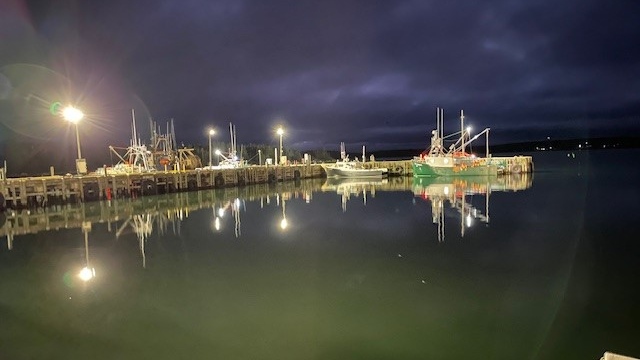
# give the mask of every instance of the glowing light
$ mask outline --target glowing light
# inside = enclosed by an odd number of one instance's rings
[[[471,227],[473,223],[473,219],[471,215],[469,215],[471,214],[467,215],[466,220],[466,225],[467,227]]]
[[[288,223],[286,218],[283,218],[280,223],[280,226],[282,230],[284,230],[288,227]]]
[[[216,155],[221,155],[221,151],[218,149],[216,149],[215,152]]]
[[[221,228],[220,217],[216,217],[214,221],[214,227],[216,231],[220,231]]]
[[[82,268],[78,275],[81,280],[86,282],[89,281],[95,277],[95,269],[93,268],[83,267],[85,268]]]
[[[281,136],[284,134],[284,129],[281,127],[280,126],[277,130],[277,134]]]
[[[80,110],[72,106],[66,106],[62,111],[62,115],[64,119],[70,122],[75,124],[79,122],[84,116],[83,112]]]
[[[49,110],[52,115],[56,115],[59,114],[59,108],[63,105],[59,102],[53,102],[50,106]]]
[[[470,127],[469,125],[466,129],[467,133],[470,134],[472,129],[471,125]]]
[[[210,129],[209,131],[209,135],[211,136],[215,135],[215,131],[214,129]]]
[[[225,209],[223,208],[219,208],[218,211],[218,217],[222,218],[223,216],[224,218],[225,213]]]

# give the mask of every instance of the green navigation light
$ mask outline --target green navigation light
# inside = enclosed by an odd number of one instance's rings
[[[59,110],[62,105],[60,102],[53,102],[50,106],[49,110],[52,115],[58,115],[60,110]]]

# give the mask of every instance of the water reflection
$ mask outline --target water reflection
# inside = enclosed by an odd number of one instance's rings
[[[283,357],[305,359],[395,358],[402,359],[497,359],[598,358],[605,349],[620,349],[632,355],[640,353],[632,335],[636,334],[638,285],[633,266],[639,252],[628,224],[633,223],[637,176],[614,177],[608,167],[606,173],[537,173],[533,188],[529,177],[441,179],[431,182],[415,182],[410,178],[394,178],[370,186],[339,184],[340,190],[321,180],[154,196],[135,200],[15,213],[7,211],[0,232],[13,250],[0,246],[0,274],[4,282],[0,296],[5,358],[113,358],[196,359],[221,358],[278,359]],[[446,242],[437,242],[438,213],[446,215]],[[608,203],[613,188],[619,190],[616,203]],[[350,194],[344,212],[341,207],[344,193]],[[90,269],[84,281],[78,276],[84,267]],[[464,230],[465,241],[455,241]]]
[[[430,202],[431,206],[432,223],[437,225],[437,233],[438,241],[442,242],[445,238],[445,213],[447,208],[453,209],[460,222],[460,236],[464,237],[466,228],[470,227],[476,222],[489,223],[489,204],[490,196],[493,191],[518,191],[530,188],[532,184],[532,174],[517,174],[508,176],[494,177],[455,177],[417,178],[413,179],[412,189],[415,196]],[[474,196],[483,196],[483,210],[474,205]]]
[[[283,231],[287,229],[288,225],[288,221],[286,217],[286,200],[287,194],[278,194],[277,199],[277,204],[280,200],[280,195],[282,195],[281,205],[282,211],[282,218],[280,221],[280,227]]]
[[[287,216],[287,202],[293,199],[301,199],[307,204],[313,201],[313,192],[335,193],[339,196],[343,214],[347,211],[347,203],[353,198],[361,198],[364,205],[382,191],[409,192],[431,203],[432,222],[438,225],[438,240],[443,241],[445,237],[444,227],[445,215],[448,208],[455,210],[459,216],[461,237],[474,222],[489,223],[489,200],[491,192],[524,190],[532,186],[531,174],[521,174],[515,176],[420,179],[404,178],[379,179],[316,180],[273,186],[259,186],[162,195],[133,200],[128,199],[78,205],[68,205],[28,211],[11,211],[6,214],[6,220],[0,229],[0,236],[7,237],[7,248],[11,250],[16,236],[62,229],[80,228],[85,238],[85,269],[81,277],[89,282],[95,275],[95,269],[90,267],[88,238],[94,223],[107,224],[108,233],[115,229],[114,238],[119,239],[126,233],[135,233],[143,269],[147,267],[146,242],[155,233],[162,237],[167,234],[180,235],[182,223],[191,213],[203,209],[211,209],[211,231],[220,234],[224,232],[226,222],[233,221],[233,235],[239,239],[242,235],[241,213],[247,213],[247,201],[259,201],[261,211],[273,205],[281,210],[276,224],[282,232],[289,230],[291,223]],[[473,204],[476,195],[484,197],[482,210]]]
[[[376,187],[381,187],[387,185],[390,181],[386,178],[377,179],[363,178],[365,179],[351,178],[340,179],[334,178],[328,178],[322,187],[322,191],[334,191],[341,196],[341,204],[343,213],[347,211],[347,202],[353,197],[362,197],[363,204],[366,205],[368,193],[370,197],[375,197]],[[397,180],[401,178],[396,178]]]
[[[290,225],[286,212],[286,202],[293,198],[301,198],[307,203],[311,202],[313,191],[319,190],[323,181],[319,179],[301,182],[280,184],[276,187],[264,184],[239,188],[219,189],[206,191],[179,193],[154,196],[137,199],[126,199],[76,205],[72,204],[20,211],[11,210],[2,214],[4,219],[0,224],[0,237],[6,237],[7,249],[12,250],[16,238],[24,235],[37,234],[66,229],[80,229],[85,236],[85,266],[81,271],[80,277],[86,282],[94,278],[96,270],[89,265],[89,236],[93,224],[107,224],[107,233],[112,233],[116,241],[128,234],[135,233],[143,269],[147,267],[146,242],[154,233],[160,236],[171,234],[180,236],[183,222],[193,213],[202,209],[211,209],[211,231],[220,234],[224,233],[227,223],[232,222],[233,233],[236,238],[242,237],[242,228],[241,213],[246,213],[246,201],[259,201],[261,209],[274,205],[282,210],[277,224],[284,232]]]
[[[243,208],[246,211],[245,201],[239,198],[235,198],[235,199],[227,201],[223,204],[217,206],[217,211],[216,209],[216,205],[212,206],[214,219],[213,222],[213,226],[216,231],[221,231],[222,227],[222,222],[226,214],[229,210],[234,221],[234,233],[236,238],[240,237],[241,233],[241,223],[240,212]]]
[[[84,237],[85,261],[84,267],[80,271],[78,275],[82,281],[87,282],[95,278],[96,273],[94,268],[91,266],[89,258],[89,244],[88,235],[91,230],[92,226],[90,222],[83,222],[82,226],[82,230]]]

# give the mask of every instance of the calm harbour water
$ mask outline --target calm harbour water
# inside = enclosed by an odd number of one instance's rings
[[[383,183],[343,183],[319,180],[167,195],[114,203],[6,215],[2,222],[5,243],[0,249],[0,359],[187,359],[598,359],[606,350],[640,358],[640,282],[637,278],[640,250],[637,233],[640,173],[634,160],[640,155],[639,150],[611,150],[607,151],[534,153],[536,172],[532,176],[426,181],[394,177]],[[84,282],[78,275],[84,266],[90,269]]]

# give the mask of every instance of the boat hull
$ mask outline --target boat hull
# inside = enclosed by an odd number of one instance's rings
[[[452,161],[448,164],[441,162],[435,161],[431,163],[426,160],[413,160],[412,165],[413,175],[420,177],[453,176],[490,176],[498,174],[498,166],[492,164],[477,162],[479,161],[458,162]]]
[[[375,168],[371,169],[350,169],[339,167],[327,166],[323,166],[328,178],[381,178],[387,175],[386,169]]]

